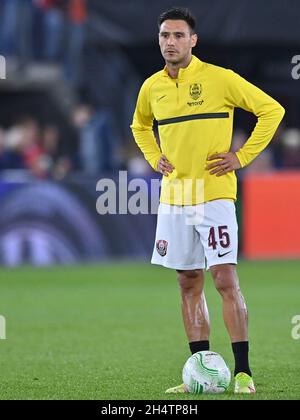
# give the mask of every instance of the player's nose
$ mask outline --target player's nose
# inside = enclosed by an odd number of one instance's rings
[[[175,40],[175,39],[172,35],[168,38],[167,43],[167,45],[170,46],[174,46]]]

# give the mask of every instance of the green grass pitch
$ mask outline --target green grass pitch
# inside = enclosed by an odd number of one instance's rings
[[[233,391],[233,380],[227,392],[221,395],[196,395],[166,396],[164,390],[181,382],[181,371],[186,358],[190,356],[181,318],[180,296],[174,271],[147,264],[120,263],[78,267],[0,269],[0,314],[6,317],[6,340],[0,340],[0,399],[96,399],[103,400],[126,399],[156,400],[163,399],[300,399],[300,341],[292,338],[292,317],[300,313],[300,261],[285,262],[241,262],[238,267],[242,289],[248,304],[250,326],[251,364],[258,393],[253,396],[234,396]],[[207,273],[206,290],[212,326],[211,349],[221,354],[233,370],[233,359],[230,342],[222,320],[221,300],[212,283],[211,276]]]

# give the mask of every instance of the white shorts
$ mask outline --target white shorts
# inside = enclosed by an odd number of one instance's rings
[[[234,202],[224,199],[220,199],[193,206],[179,206],[164,204],[160,203],[158,211],[156,236],[153,254],[151,263],[161,265],[165,267],[181,270],[202,269],[206,267],[208,269],[212,266],[227,263],[237,264],[238,238],[238,229]]]

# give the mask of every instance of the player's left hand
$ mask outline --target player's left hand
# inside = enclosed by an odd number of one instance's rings
[[[219,159],[218,161],[207,165],[206,168],[207,170],[211,170],[210,174],[216,174],[216,176],[221,176],[227,173],[237,169],[241,168],[241,165],[235,153],[231,152],[227,152],[229,153],[224,153],[216,154],[207,158],[208,161]]]

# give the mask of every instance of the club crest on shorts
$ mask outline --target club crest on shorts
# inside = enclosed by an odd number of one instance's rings
[[[158,252],[160,256],[165,256],[167,252],[168,242],[165,240],[159,240],[156,242],[156,246],[157,252]]]

